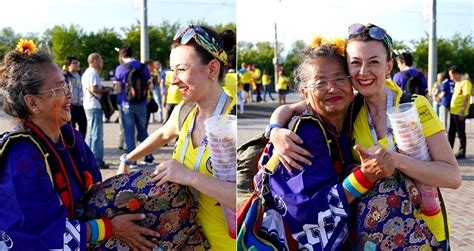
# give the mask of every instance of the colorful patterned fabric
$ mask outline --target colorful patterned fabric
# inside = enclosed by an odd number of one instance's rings
[[[203,250],[210,247],[201,228],[197,222],[197,209],[193,200],[192,193],[184,186],[174,183],[168,182],[159,187],[150,181],[150,175],[154,169],[146,169],[137,172],[115,176],[107,180],[100,184],[94,185],[85,195],[82,200],[82,212],[81,219],[86,220],[106,217],[111,218],[117,215],[133,213],[142,213],[146,215],[146,219],[136,223],[142,226],[158,231],[162,235],[158,238],[148,237],[148,239],[156,243],[163,250]],[[116,238],[113,237],[107,240],[94,244],[92,248],[99,248],[102,250],[122,250],[127,246]]]

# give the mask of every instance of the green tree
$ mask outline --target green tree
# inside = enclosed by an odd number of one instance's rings
[[[118,33],[113,30],[115,29],[108,28],[104,28],[95,33],[89,33],[83,36],[82,41],[82,46],[81,54],[77,56],[83,64],[83,68],[87,68],[87,58],[90,53],[98,53],[102,56],[104,63],[101,75],[108,79],[108,72],[115,69],[118,64],[118,54],[114,49],[122,45],[122,41]]]
[[[82,55],[82,50],[81,41],[84,34],[83,30],[79,26],[73,25],[68,26],[70,27],[62,26],[55,26],[45,32],[45,37],[49,38],[49,43],[52,54],[55,61],[58,65],[63,65],[65,60],[67,56],[72,55]]]

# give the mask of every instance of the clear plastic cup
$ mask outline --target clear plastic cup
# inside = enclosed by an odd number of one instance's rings
[[[237,117],[234,115],[220,115],[218,116],[214,116],[209,118],[204,122],[206,130],[206,134],[210,136],[226,136],[231,135],[235,136],[237,132]]]
[[[420,141],[421,142],[416,142],[416,144],[410,145],[397,144],[398,149],[402,150],[403,152],[407,154],[411,154],[419,151],[420,152],[424,151],[427,152],[428,150],[428,146],[427,148],[426,142]]]
[[[230,153],[236,153],[236,146],[234,145],[226,147],[210,147],[211,154],[215,154]],[[216,143],[215,145],[217,145]]]
[[[408,142],[418,142],[425,139],[425,138],[422,132],[411,132],[407,133],[394,133],[394,136],[397,142],[403,143]]]
[[[221,180],[231,182],[235,182],[236,180],[236,175],[235,171],[232,173],[222,174],[215,171],[214,172],[213,176],[218,179]]]
[[[418,114],[415,106],[413,102],[408,102],[410,103],[405,103],[395,106],[391,107],[387,110],[387,114],[390,120],[390,121],[398,119],[405,119],[409,117],[418,116]]]
[[[234,160],[236,159],[236,152],[234,151],[232,152],[225,152],[217,153],[211,152],[211,158],[214,159],[224,159],[226,158]]]
[[[234,239],[236,239],[236,232],[237,228],[236,223],[236,209],[231,209],[226,207],[222,207],[223,212],[226,222],[228,229],[229,236]]]
[[[225,147],[236,147],[236,143],[235,140],[229,141],[219,141],[221,142],[212,141],[208,139],[208,143],[211,148],[217,149]]]

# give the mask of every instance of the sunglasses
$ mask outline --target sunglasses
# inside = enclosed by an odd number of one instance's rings
[[[391,38],[384,29],[377,26],[373,26],[369,28],[370,25],[365,25],[358,23],[356,23],[349,26],[348,30],[349,36],[353,36],[361,34],[368,31],[368,35],[373,39],[377,40],[381,40],[389,47],[391,54],[393,51],[393,43]]]
[[[197,44],[198,44],[212,55],[217,59],[223,63],[225,63],[227,59],[227,55],[220,45],[216,40],[216,39],[209,34],[202,28],[196,25],[190,24],[179,29],[175,35],[173,39],[174,40],[181,38],[180,44],[186,45],[193,37]]]

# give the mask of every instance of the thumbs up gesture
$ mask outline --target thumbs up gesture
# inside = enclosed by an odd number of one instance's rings
[[[394,163],[392,151],[385,149],[378,145],[373,146],[366,150],[361,145],[355,145],[354,148],[359,154],[361,162],[361,170],[364,175],[369,181],[374,182],[377,180],[391,176],[395,170],[395,163]]]

